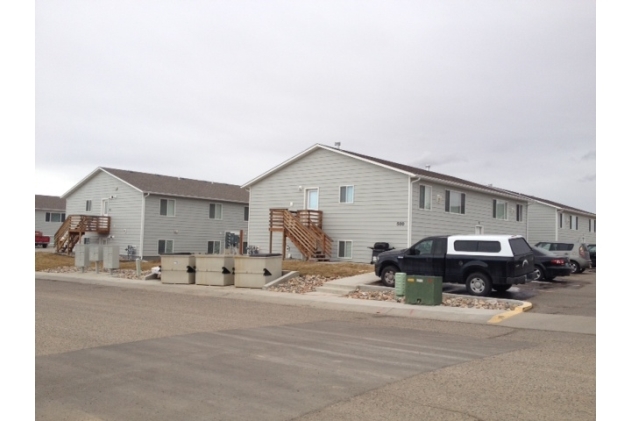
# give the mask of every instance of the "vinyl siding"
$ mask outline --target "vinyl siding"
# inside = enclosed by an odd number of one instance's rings
[[[528,242],[533,245],[541,241],[558,241],[556,228],[558,223],[557,209],[553,207],[541,204],[533,201],[529,206],[528,217]]]
[[[412,243],[428,236],[437,235],[462,234],[475,234],[475,225],[482,225],[484,234],[505,234],[526,236],[527,203],[504,198],[497,196],[445,185],[421,181],[413,183],[412,216]],[[465,214],[460,214],[445,212],[445,206],[446,190],[465,194]],[[493,199],[508,202],[508,219],[504,220],[493,218]],[[419,209],[420,185],[431,187],[431,210]],[[516,204],[523,204],[523,221],[516,221]]]
[[[323,213],[323,230],[333,239],[331,261],[340,260],[369,263],[372,256],[371,246],[376,242],[387,242],[396,247],[407,246],[408,214],[408,176],[378,166],[322,149],[317,149],[299,160],[261,180],[250,187],[250,214],[249,233],[251,244],[259,247],[261,253],[269,252],[269,208],[305,209],[305,193],[308,188],[319,188],[319,208]],[[354,204],[339,203],[340,186],[354,185]],[[353,241],[352,259],[338,259],[338,241]],[[272,251],[280,254],[282,246],[282,233],[274,233]],[[301,258],[296,247],[288,240],[292,258]],[[405,226],[397,226],[397,222],[405,222]]]
[[[543,241],[578,242],[584,242],[589,244],[596,243],[596,232],[589,232],[589,219],[596,219],[568,212],[563,212],[563,227],[558,229],[558,212],[557,208],[539,203],[535,202],[530,204],[529,219],[529,243],[534,245],[538,242]],[[569,217],[578,216],[579,230],[569,228]]]
[[[207,253],[207,241],[220,241],[222,250],[225,246],[225,235],[226,231],[239,233],[242,229],[247,242],[247,223],[244,219],[244,208],[248,205],[215,201],[180,198],[156,195],[151,195],[146,198],[144,256],[149,257],[158,256],[158,240],[174,240],[173,252]],[[160,215],[160,199],[175,199],[175,217]],[[210,203],[222,204],[222,219],[209,219],[209,207]]]
[[[49,212],[59,213],[63,213],[66,211],[54,210],[49,211],[45,210],[35,210],[35,231],[41,231],[45,236],[49,236],[51,239],[51,243],[53,242],[53,238],[55,234],[59,228],[62,224],[61,222],[46,222],[46,213]]]
[[[86,234],[90,241],[111,245],[118,245],[120,254],[125,255],[125,248],[130,245],[134,246],[139,254],[142,197],[142,193],[128,185],[109,175],[99,171],[89,180],[67,197],[67,215],[101,215],[102,200],[113,196],[117,197],[108,200],[108,214],[111,218],[110,227],[110,236],[99,236],[93,233]],[[92,211],[86,211],[86,200],[92,200]]]

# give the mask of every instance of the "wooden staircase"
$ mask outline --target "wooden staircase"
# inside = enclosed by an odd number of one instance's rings
[[[312,210],[305,210],[291,211],[287,209],[270,209],[270,240],[269,249],[272,254],[272,236],[274,232],[281,232],[283,236],[282,251],[284,256],[286,248],[286,240],[289,239],[297,248],[306,260],[325,261],[329,261],[331,256],[332,242],[331,238],[322,230],[322,211]]]
[[[58,253],[64,253],[71,254],[75,246],[87,232],[95,232],[101,235],[108,235],[110,231],[110,216],[77,215],[69,215],[54,236],[54,240],[55,248]]]

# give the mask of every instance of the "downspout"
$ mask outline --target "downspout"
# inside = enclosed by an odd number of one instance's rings
[[[145,220],[146,198],[147,197],[151,194],[149,193],[145,194],[147,195],[143,194],[141,208],[140,240],[139,243],[139,254],[141,259],[143,259],[144,255],[144,242]]]
[[[410,175],[409,179],[408,190],[408,205],[407,238],[407,246],[405,247],[410,247],[412,244],[412,210],[413,194],[412,185],[417,182],[421,181],[421,176],[417,176],[414,180]]]

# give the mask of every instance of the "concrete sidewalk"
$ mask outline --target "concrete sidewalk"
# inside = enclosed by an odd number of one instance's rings
[[[319,291],[307,294],[295,294],[269,291],[257,289],[237,288],[233,286],[205,286],[193,284],[187,285],[162,284],[160,280],[133,280],[121,278],[107,273],[57,273],[35,272],[35,279],[70,282],[147,290],[203,296],[239,299],[286,305],[303,306],[392,316],[438,320],[467,323],[490,324],[515,328],[565,332],[596,335],[596,318],[587,317],[528,313],[523,311],[530,303],[526,303],[515,311],[508,311],[438,306],[419,306],[393,302],[355,299],[341,296],[338,289],[331,293]],[[370,273],[328,282],[335,288],[355,288],[377,280],[374,274]]]

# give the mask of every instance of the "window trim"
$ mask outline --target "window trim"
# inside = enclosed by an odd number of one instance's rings
[[[176,215],[176,200],[174,199],[160,198],[159,209],[159,214],[160,216],[171,217],[175,217]],[[169,216],[169,207],[168,205],[171,200],[173,203],[173,214]],[[166,201],[166,205],[165,214],[162,214],[162,201]]]
[[[561,211],[559,214],[558,223],[558,228],[563,229],[563,219],[564,215]]]
[[[213,202],[209,203],[209,208],[208,218],[211,220],[223,220],[223,204],[221,203],[220,203]],[[211,217],[210,214],[210,207],[214,205],[215,207],[215,217]],[[218,218],[216,217],[217,211],[217,206],[221,207],[220,208],[220,217]]]
[[[165,242],[165,246],[164,248],[165,250],[161,253],[163,254],[174,253],[175,246],[174,241],[173,239],[158,239],[158,246],[157,251],[158,249],[158,255],[160,255],[160,242],[163,241]],[[171,242],[171,252],[167,251],[169,242]]]
[[[92,200],[86,200],[86,204],[85,211],[88,212],[92,211]]]
[[[508,220],[508,212],[509,206],[508,201],[503,200],[493,199],[493,218],[499,220]],[[502,205],[503,203],[504,207],[504,217],[502,218],[498,217],[498,205]]]
[[[355,185],[340,185],[339,188],[339,193],[338,200],[340,204],[354,204],[354,189]],[[352,187],[352,200],[350,201],[346,200],[348,199],[348,187]],[[345,190],[345,200],[347,201],[342,202],[342,191],[343,187]]]
[[[338,255],[337,257],[341,259],[352,259],[353,245],[353,240],[338,240]],[[340,256],[340,243],[345,243],[344,247],[345,254],[347,250],[347,245],[346,243],[350,243],[351,247],[350,248],[351,251],[350,256]]]
[[[45,217],[45,222],[56,223],[61,223],[65,222],[66,215],[65,212],[46,212]],[[52,215],[59,215],[60,220],[58,221],[53,221],[52,219]]]
[[[419,200],[418,205],[419,209],[426,211],[431,211],[432,209],[432,186],[421,184],[419,184]],[[421,190],[424,189],[423,195],[425,200],[424,201],[423,206],[421,206]],[[424,207],[427,203],[428,207]]]
[[[217,254],[221,254],[222,247],[222,243],[221,240],[208,240],[207,243],[207,254],[213,254],[213,255]],[[209,248],[210,243],[213,243],[213,253],[210,253]],[[218,244],[218,247],[216,251],[214,250],[215,244]]]
[[[522,204],[516,204],[515,210],[516,216],[516,222],[523,222],[524,220],[523,214],[524,210],[524,205]]]
[[[244,221],[249,221],[249,217],[250,211],[249,206],[245,206],[244,209]]]
[[[466,194],[463,192],[452,190],[445,190],[445,212],[453,214],[459,214],[464,215],[466,211],[466,206],[465,208],[466,200]],[[451,199],[452,193],[459,194],[460,196],[460,212],[455,212],[451,211]]]

